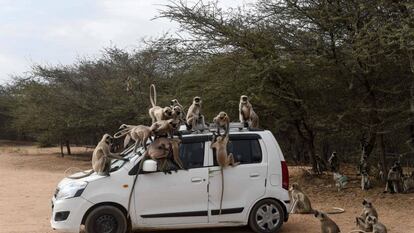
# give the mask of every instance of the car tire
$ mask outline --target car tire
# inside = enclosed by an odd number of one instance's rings
[[[252,230],[257,233],[274,233],[278,232],[283,224],[285,214],[281,205],[276,201],[272,199],[265,199],[260,201],[255,205],[250,213],[249,220],[249,225]]]
[[[121,210],[116,207],[112,206],[99,206],[90,212],[87,217],[85,223],[85,232],[88,233],[126,233],[128,229],[128,223],[126,218],[124,214]]]

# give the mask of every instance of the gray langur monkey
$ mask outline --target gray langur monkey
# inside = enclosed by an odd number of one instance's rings
[[[154,122],[162,120],[167,120],[172,118],[172,110],[170,107],[166,107],[162,108],[162,107],[156,105],[157,99],[156,89],[154,84],[151,84],[150,89],[150,101],[152,106],[149,110],[149,114],[152,120],[152,123],[156,123]],[[152,96],[153,94],[154,96],[154,97]]]
[[[323,212],[315,210],[314,213],[315,218],[317,218],[320,220],[321,224],[321,233],[339,233],[341,232],[337,224],[330,218],[329,218],[327,214]]]
[[[355,230],[348,232],[351,233],[355,232],[362,233],[387,233],[387,228],[382,223],[378,222],[378,221],[377,217],[373,216],[368,216],[366,219],[366,224],[370,226],[370,230]]]
[[[403,177],[403,189],[404,193],[407,193],[414,192],[414,172],[413,170],[410,176]]]
[[[128,160],[124,158],[118,153],[113,153],[110,151],[110,147],[112,143],[113,139],[113,137],[112,136],[108,134],[104,134],[101,140],[96,147],[93,152],[92,159],[92,170],[84,175],[76,177],[72,177],[70,176],[67,178],[74,179],[78,179],[86,177],[90,175],[95,172],[99,175],[109,176],[111,161],[111,159],[118,159],[127,161]]]
[[[365,199],[364,199],[362,203],[363,206],[363,210],[360,216],[358,217],[356,217],[356,224],[360,229],[364,231],[368,231],[372,230],[372,225],[371,225],[366,221],[367,219],[367,217],[372,216],[378,218],[378,214],[375,208],[371,202]]]
[[[221,193],[220,204],[219,215],[221,215],[222,210],[222,206],[224,191],[224,169],[230,166],[234,167],[235,166],[239,165],[239,163],[236,163],[234,159],[233,154],[228,154],[227,149],[227,145],[229,140],[229,136],[228,134],[224,136],[218,136],[216,139],[214,134],[213,138],[210,148],[216,150],[216,156],[217,162],[220,167],[222,186],[221,189]]]
[[[204,117],[201,113],[201,106],[202,102],[201,97],[197,96],[193,98],[193,102],[189,108],[187,113],[186,118],[187,127],[191,127],[191,129],[195,131],[200,130],[204,130],[205,126],[205,121]]]
[[[258,116],[254,111],[252,105],[249,101],[247,96],[246,95],[242,95],[240,98],[239,109],[239,118],[241,123],[244,124],[245,127],[258,128],[259,126],[259,120]]]
[[[128,145],[131,139],[135,141],[134,152],[136,152],[138,148],[139,145],[143,146],[146,150],[146,143],[149,138],[152,142],[152,137],[153,132],[152,132],[150,127],[142,125],[136,125],[138,126],[122,124],[119,129],[120,129],[116,134],[115,132],[114,138],[120,138],[124,136],[125,136],[124,143],[124,147],[125,149]]]
[[[290,189],[289,189],[292,201],[292,206],[290,212],[290,213],[295,214],[314,214],[315,210],[312,208],[310,200],[307,196],[302,190],[299,184],[297,183],[293,183]],[[345,212],[345,210],[341,208],[333,207],[334,211],[327,212],[327,214],[339,214]]]
[[[220,137],[220,128],[223,128],[225,131],[225,135],[228,135],[229,133],[230,122],[230,118],[229,118],[228,114],[222,111],[213,119],[213,122],[216,124],[217,128],[217,133]]]
[[[388,173],[387,178],[386,186],[384,192],[384,193],[388,192],[393,193],[398,193],[402,190],[400,190],[400,185],[402,177],[401,174],[402,174],[402,170],[401,166],[397,163],[394,163],[394,164],[390,169]]]
[[[151,125],[150,129],[153,133],[154,135],[158,137],[167,135],[173,138],[173,135],[179,126],[179,121],[178,121],[174,119],[170,119],[168,120],[163,120],[157,121]]]

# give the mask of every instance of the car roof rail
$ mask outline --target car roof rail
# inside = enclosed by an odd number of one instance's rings
[[[181,125],[177,133],[178,135],[183,136],[181,135],[200,134],[213,133],[217,132],[217,126],[215,123],[211,123],[207,125],[207,126],[204,130],[200,130],[196,131],[188,130],[186,125]],[[262,129],[249,127],[242,123],[238,122],[231,122],[229,126],[229,131],[232,132],[237,132],[256,131],[265,131]]]

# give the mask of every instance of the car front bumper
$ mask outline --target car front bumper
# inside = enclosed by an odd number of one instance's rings
[[[87,211],[94,204],[81,197],[69,198],[71,199],[56,200],[54,196],[52,199],[52,214],[50,222],[52,228],[61,232],[79,232],[82,219],[84,215]],[[56,213],[61,212],[66,212],[69,211],[69,214],[65,220],[60,221],[56,221],[55,216],[56,218]]]

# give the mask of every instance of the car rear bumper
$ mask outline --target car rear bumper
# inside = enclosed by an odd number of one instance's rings
[[[54,196],[52,199],[52,214],[50,222],[52,228],[61,232],[79,232],[80,227],[82,219],[87,210],[94,204],[81,197],[69,198],[71,199],[56,200]],[[62,217],[62,213],[69,212],[65,220],[59,221],[59,217]]]

